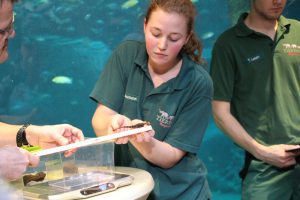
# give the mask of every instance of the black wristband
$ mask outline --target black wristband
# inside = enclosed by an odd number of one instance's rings
[[[24,124],[18,131],[16,137],[16,142],[18,147],[20,147],[24,145],[29,145],[29,144],[26,138],[26,134],[25,129],[31,124]]]

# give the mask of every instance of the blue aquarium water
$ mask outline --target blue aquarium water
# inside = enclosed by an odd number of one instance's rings
[[[71,123],[81,128],[86,136],[95,137],[91,125],[91,119],[96,106],[88,97],[106,61],[115,47],[123,41],[129,39],[143,39],[143,19],[149,1],[127,0],[29,0],[15,4],[15,21],[16,37],[9,43],[10,58],[6,63],[1,65],[0,76],[0,121],[18,124],[26,123],[39,124]],[[209,183],[213,192],[213,199],[220,200],[240,200],[241,185],[238,173],[243,163],[243,152],[218,130],[211,119],[199,154],[208,168]],[[196,24],[196,30],[204,45],[203,56],[209,63],[211,56],[211,49],[217,37],[235,22],[238,14],[247,8],[247,3],[239,0],[194,0],[198,13]],[[300,1],[290,0],[285,12],[286,16],[299,19],[300,7]]]

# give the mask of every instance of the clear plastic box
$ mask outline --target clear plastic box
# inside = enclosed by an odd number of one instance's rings
[[[23,190],[24,199],[46,199],[50,195],[55,195],[62,193],[89,187],[99,184],[107,182],[115,178],[114,167],[114,142],[108,142],[95,145],[83,147],[79,148],[71,157],[65,157],[63,152],[56,153],[40,157],[40,162],[39,166],[33,168],[29,167],[21,179],[15,182],[15,186],[19,189]]]

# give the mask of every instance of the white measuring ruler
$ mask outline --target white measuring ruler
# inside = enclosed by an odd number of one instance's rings
[[[37,156],[42,156],[51,154],[59,152],[66,151],[71,149],[78,148],[91,145],[94,145],[106,142],[123,137],[124,137],[140,133],[152,130],[152,126],[148,125],[143,127],[120,132],[107,135],[93,138],[90,138],[79,142],[73,143],[66,145],[52,148],[43,150],[37,152],[31,153]]]

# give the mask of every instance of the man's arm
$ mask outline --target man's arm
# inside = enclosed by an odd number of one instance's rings
[[[68,144],[84,140],[84,136],[81,130],[71,125],[67,124],[60,124],[56,125],[46,125],[42,126],[32,125],[27,126],[25,130],[27,140],[30,145],[39,146],[42,148],[50,148],[54,147]],[[0,147],[7,145],[17,146],[16,138],[18,132],[23,125],[13,125],[5,123],[0,122]],[[72,154],[77,149],[74,149],[64,153],[66,156]]]
[[[298,146],[294,145],[288,145],[282,144],[269,146],[265,146],[259,143],[254,139],[252,138],[231,113],[230,108],[230,103],[225,101],[220,101],[214,100],[212,106],[213,104],[213,113],[214,119],[218,127],[222,129],[232,140],[244,149],[250,153],[258,159],[263,161],[269,164],[282,168],[290,166],[296,164],[295,155],[294,153],[287,153],[285,150],[292,149]]]
[[[12,125],[0,122],[0,147],[6,145],[11,145],[16,146],[16,135],[18,131],[21,127],[23,125]]]
[[[0,164],[0,176],[2,176],[8,180],[12,180],[20,177],[25,171],[28,165],[33,166],[37,166],[39,162],[39,158],[22,149],[17,147],[16,136],[22,125],[12,125],[0,122],[0,155],[1,159]],[[80,141],[85,139],[81,130],[75,127],[68,124],[59,124],[57,125],[49,125],[41,126],[29,125],[26,129],[26,138],[29,144],[39,146],[43,148],[50,148],[75,142]],[[72,155],[77,149],[72,149],[65,152],[65,155],[68,156]]]

